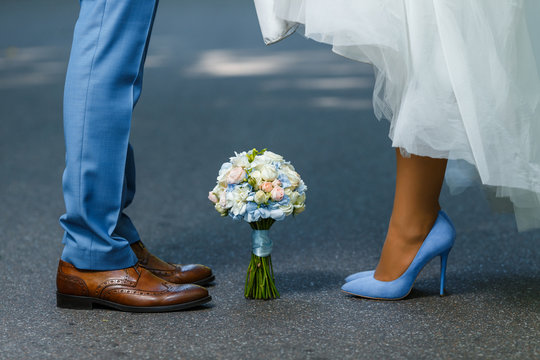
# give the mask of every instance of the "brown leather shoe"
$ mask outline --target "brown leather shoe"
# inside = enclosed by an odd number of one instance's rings
[[[155,275],[169,282],[180,284],[187,284],[189,283],[201,285],[206,285],[214,280],[215,278],[210,267],[198,264],[194,264],[182,265],[169,263],[162,260],[150,253],[141,241],[138,241],[130,246],[138,258],[140,265],[151,272]]]
[[[57,275],[57,306],[62,308],[83,309],[92,309],[94,304],[99,304],[123,311],[140,312],[158,312],[182,310],[203,304],[211,300],[206,288],[196,285],[179,285],[168,282],[154,275],[138,264],[130,268],[108,271],[80,270],[68,263],[60,260]]]

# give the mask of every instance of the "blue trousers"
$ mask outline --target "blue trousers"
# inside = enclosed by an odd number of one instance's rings
[[[66,166],[62,181],[66,212],[59,220],[65,231],[63,240],[64,248],[61,258],[80,269],[103,270],[119,269],[133,266],[138,260],[129,245],[140,239],[136,229],[123,210],[132,202],[135,192],[135,172],[133,150],[129,142],[132,113],[141,93],[144,63],[152,28],[158,0],[80,0],[80,13],[75,28],[71,54],[67,72],[64,97],[64,127],[66,151]]]

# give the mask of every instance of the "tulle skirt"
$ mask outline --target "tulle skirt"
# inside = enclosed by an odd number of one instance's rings
[[[300,23],[307,37],[332,45],[337,54],[374,65],[376,78],[373,100],[376,117],[390,121],[389,135],[393,147],[399,147],[405,156],[409,154],[450,159],[445,180],[454,194],[474,183],[481,183],[492,193],[495,206],[507,204],[515,213],[519,232],[540,227],[540,81],[538,69],[540,31],[528,14],[540,14],[540,0],[280,0],[274,0],[272,15],[288,26],[281,35],[288,35]]]

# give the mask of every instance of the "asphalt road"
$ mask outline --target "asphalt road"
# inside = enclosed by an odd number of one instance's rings
[[[531,359],[540,357],[540,232],[517,233],[511,216],[491,213],[480,188],[451,197],[445,187],[441,202],[458,229],[458,237],[448,263],[448,297],[438,297],[438,261],[428,265],[421,274],[410,297],[397,303],[355,299],[339,291],[345,275],[376,266],[391,208],[394,182],[394,153],[387,136],[389,124],[376,121],[371,110],[371,68],[334,55],[329,47],[295,36],[270,48],[263,45],[251,1],[161,1],[148,58],[142,98],[134,115],[132,138],[138,166],[138,194],[129,212],[150,250],[168,260],[203,263],[212,266],[217,276],[210,305],[197,310],[162,314],[134,314],[98,309],[90,312],[55,308],[55,272],[62,245],[58,219],[64,209],[60,186],[64,155],[61,115],[63,83],[78,2],[65,0],[1,0],[0,13],[0,359],[136,358],[229,359],[387,359],[391,358],[440,359]],[[250,251],[250,226],[219,217],[206,198],[221,165],[233,152],[265,146],[291,160],[309,187],[306,213],[273,226],[271,234],[275,244],[273,259],[281,299],[273,301],[250,301],[243,299],[243,284]]]

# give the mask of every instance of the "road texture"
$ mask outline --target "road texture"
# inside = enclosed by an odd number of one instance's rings
[[[63,83],[79,2],[64,0],[1,0],[0,11],[0,359],[167,359],[379,359],[402,358],[427,359],[531,359],[540,357],[540,232],[517,233],[511,215],[492,214],[480,188],[454,196],[443,190],[442,203],[458,229],[458,238],[448,261],[448,297],[438,297],[438,261],[431,262],[420,275],[411,294],[405,301],[385,302],[356,299],[339,291],[346,274],[375,267],[392,205],[395,157],[388,138],[388,123],[375,120],[370,102],[373,77],[370,67],[336,56],[329,47],[296,35],[272,47],[263,46],[252,1],[189,1],[161,0],[149,51],[143,93],[133,119],[132,136],[138,167],[138,195],[129,211],[149,249],[168,260],[212,265],[217,278],[210,290],[214,300],[207,306],[191,311],[157,314],[134,314],[108,310],[78,311],[55,308],[55,272],[62,245],[58,219],[64,210],[61,188],[64,153],[61,112]],[[221,165],[234,151],[267,147],[291,160],[309,187],[306,213],[274,225],[271,234],[275,244],[273,256],[277,285],[283,297],[274,301],[250,301],[243,299],[243,282],[250,255],[250,228],[246,223],[220,218],[206,198]]]

